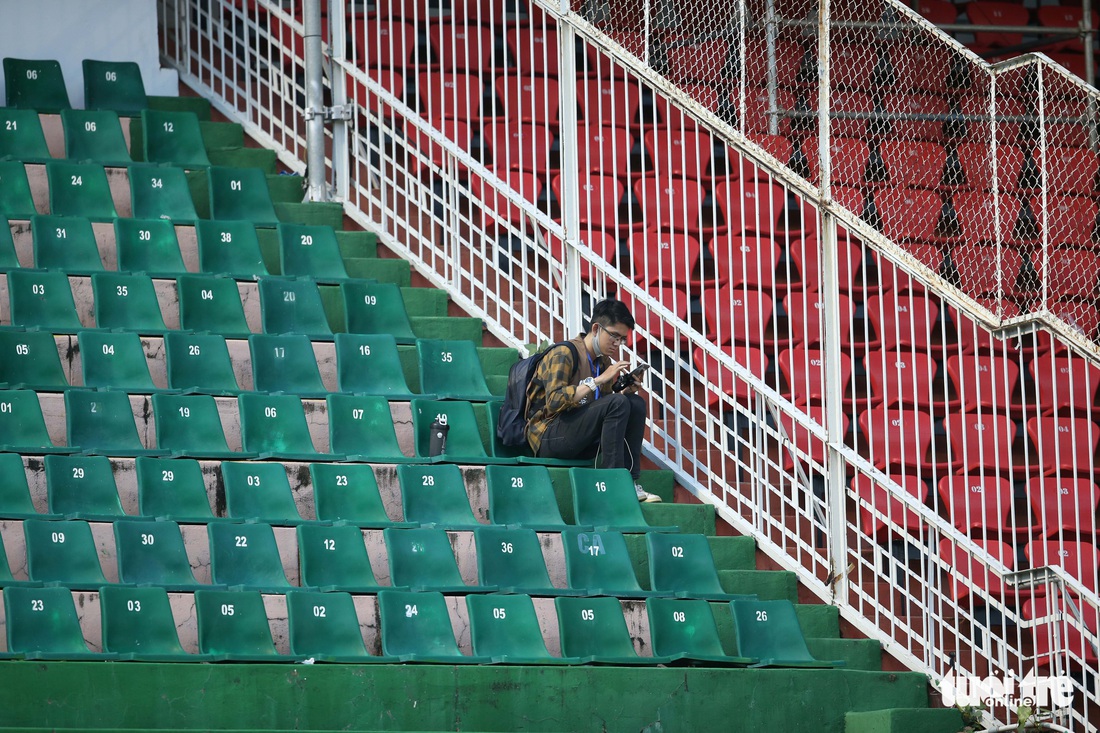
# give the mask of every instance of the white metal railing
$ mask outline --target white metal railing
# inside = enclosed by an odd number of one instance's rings
[[[476,0],[330,3],[326,6],[327,182],[349,212],[507,342],[518,346],[574,333],[592,300],[612,294],[629,302],[639,323],[629,353],[651,364],[649,452],[812,590],[910,666],[938,679],[950,670],[1019,679],[1036,667],[1074,676],[1074,703],[1053,721],[1084,729],[1100,710],[1095,684],[1096,564],[1076,561],[1097,538],[1096,399],[1100,376],[1088,304],[1098,267],[1089,261],[1093,232],[1081,233],[1097,188],[1082,167],[1095,166],[1095,95],[1038,56],[990,67],[895,2],[830,2],[822,26],[784,23],[818,15],[818,2],[681,3],[658,10],[639,0],[586,4],[580,15],[554,5]],[[304,172],[306,97],[301,2],[161,0],[164,54],[184,79],[299,172]],[[1008,587],[1019,562],[1063,566],[1046,592]],[[1010,718],[1001,705],[990,718]]]

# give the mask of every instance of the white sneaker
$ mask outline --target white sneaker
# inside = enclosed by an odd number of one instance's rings
[[[642,503],[658,503],[663,501],[661,497],[655,494],[647,492],[640,484],[635,483],[636,494],[639,502]]]

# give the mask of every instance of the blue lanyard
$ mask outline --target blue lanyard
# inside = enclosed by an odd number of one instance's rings
[[[590,366],[590,370],[594,377],[598,377],[600,373],[593,361],[590,355],[586,353],[587,358]],[[600,388],[597,386],[595,386],[593,400],[599,399],[600,395]]]

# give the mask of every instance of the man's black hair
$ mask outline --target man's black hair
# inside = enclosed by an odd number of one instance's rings
[[[591,322],[598,322],[603,326],[609,326],[617,323],[622,324],[631,329],[635,328],[635,321],[629,310],[624,303],[613,298],[609,298],[599,302],[594,306],[591,317]]]

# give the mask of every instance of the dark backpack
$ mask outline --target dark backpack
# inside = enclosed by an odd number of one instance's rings
[[[508,382],[503,404],[500,410],[497,426],[497,435],[503,445],[510,447],[527,446],[526,432],[527,414],[527,389],[536,372],[538,366],[546,354],[552,349],[564,345],[569,347],[576,365],[579,358],[575,345],[568,340],[553,345],[513,364],[509,372]]]

